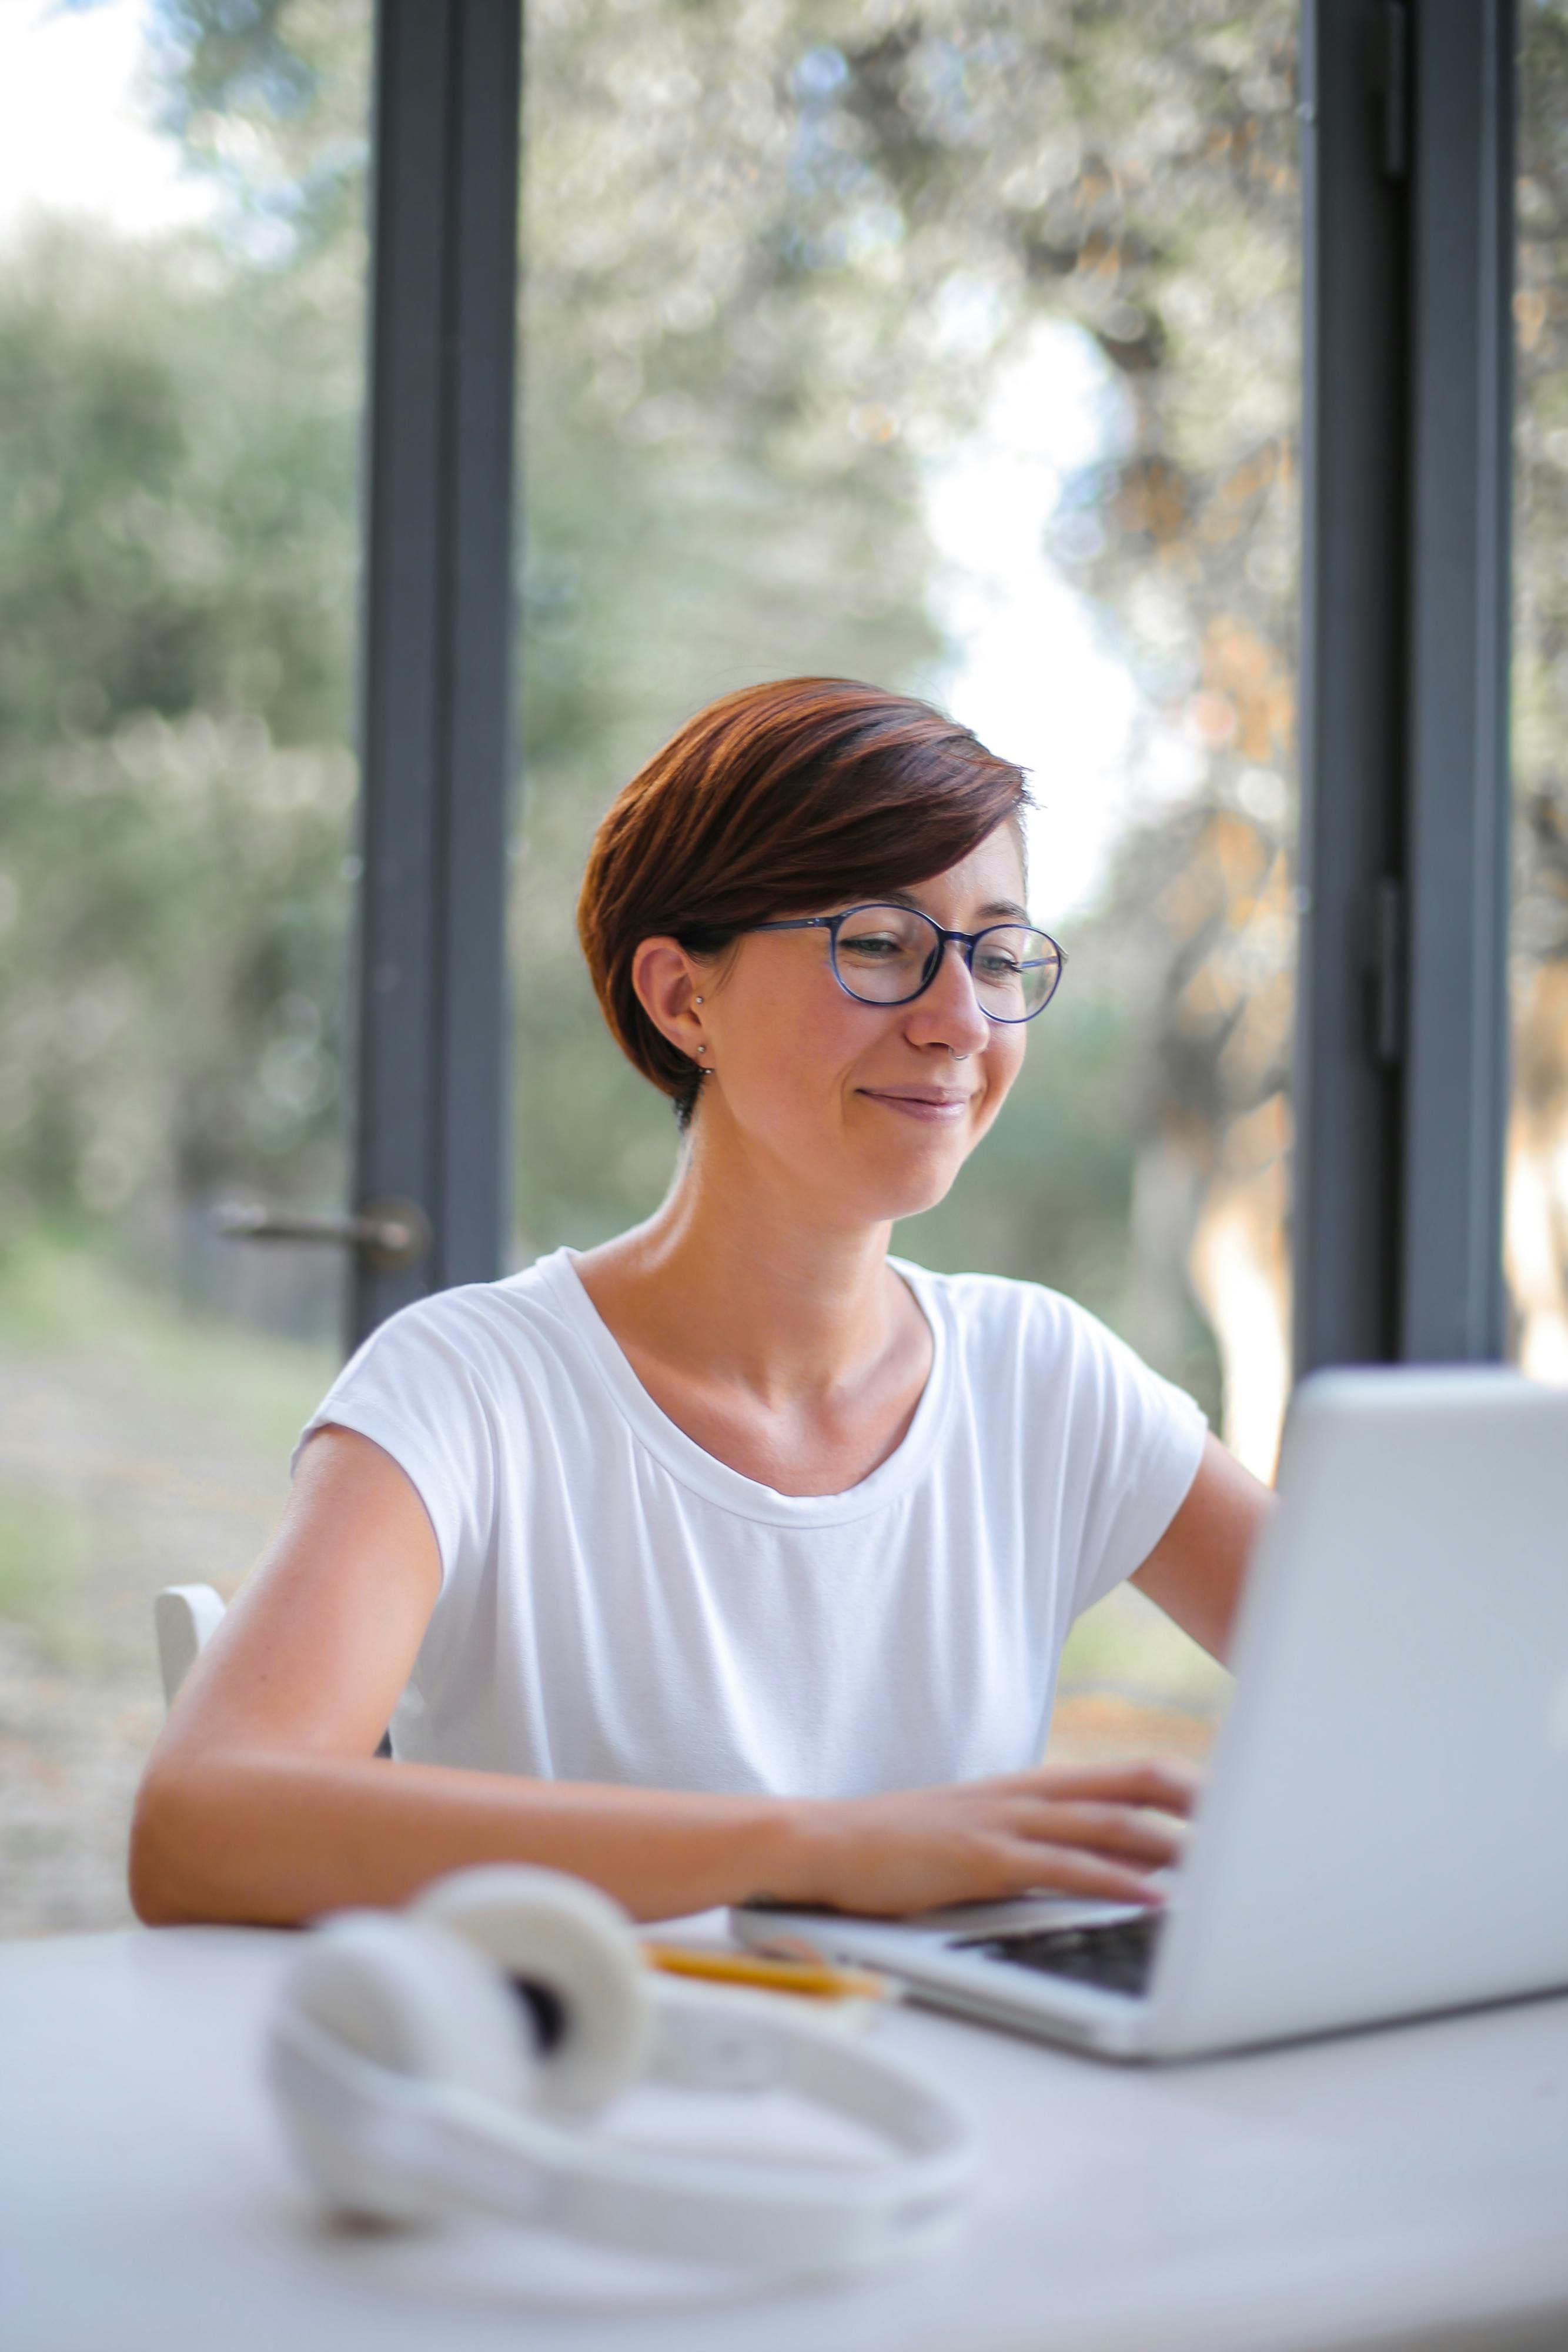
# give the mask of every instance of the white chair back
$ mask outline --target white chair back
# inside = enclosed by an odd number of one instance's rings
[[[172,1706],[178,1690],[199,1653],[223,1619],[226,1603],[210,1584],[191,1584],[167,1588],[157,1595],[154,1605],[156,1639],[166,1707]]]

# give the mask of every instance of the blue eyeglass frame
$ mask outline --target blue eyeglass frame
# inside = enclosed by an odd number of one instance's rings
[[[987,1019],[998,1025],[1020,1025],[1039,1016],[1054,998],[1065,966],[1066,955],[1057,941],[1036,925],[1013,921],[992,924],[973,934],[945,929],[921,909],[890,901],[861,902],[833,916],[779,919],[744,927],[747,932],[778,932],[823,928],[830,933],[830,963],[833,977],[842,992],[855,1003],[891,1009],[915,1002],[935,983],[948,945],[959,944],[973,984],[973,958],[977,944],[993,932],[1004,929],[1029,929],[1046,940],[1056,959],[1055,975],[1040,1004],[1020,1016],[1011,1017],[992,1013],[975,992],[977,1004]],[[901,914],[914,915],[931,929],[936,942],[926,962],[918,988],[901,999],[871,999],[860,995],[846,983],[838,968],[838,942],[841,927],[854,916],[884,906]]]

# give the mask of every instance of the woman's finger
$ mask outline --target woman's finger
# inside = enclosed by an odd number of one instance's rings
[[[1163,1891],[1155,1880],[1137,1870],[1100,1857],[1080,1848],[1009,1840],[1005,1849],[1006,1884],[992,1899],[998,1899],[1002,1895],[1063,1894],[1155,1908],[1163,1904]]]
[[[1115,1765],[1065,1768],[1044,1766],[1020,1778],[1020,1783],[1051,1798],[1112,1801],[1182,1815],[1192,1812],[1203,1788],[1202,1775],[1189,1766],[1174,1759],[1149,1759]]]
[[[1083,1848],[1101,1854],[1134,1860],[1155,1867],[1166,1867],[1180,1861],[1186,1850],[1187,1829],[1186,1822],[1166,1815],[1113,1803],[1061,1801],[1041,1798],[1025,1805],[1009,1826],[1032,1843]]]

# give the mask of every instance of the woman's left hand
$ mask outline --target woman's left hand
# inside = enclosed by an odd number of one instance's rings
[[[1152,1761],[1078,1768],[1044,1767],[998,1778],[847,1800],[808,1800],[791,1809],[779,1875],[766,1882],[770,1897],[896,1917],[965,1902],[1003,1900],[1041,1891],[1151,1906],[1162,1899],[1159,1874],[1180,1861],[1199,1781],[1184,1764]]]

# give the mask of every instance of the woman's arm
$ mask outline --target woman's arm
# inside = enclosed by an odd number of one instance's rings
[[[372,1753],[410,1672],[441,1586],[435,1537],[412,1483],[386,1453],[358,1434],[328,1427],[306,1449],[280,1535],[193,1668],[148,1764],[132,1825],[130,1885],[139,1916],[152,1924],[212,1920],[289,1924],[339,1906],[399,1904],[435,1875],[470,1863],[517,1860],[571,1870],[607,1888],[638,1917],[667,1916],[758,1895],[893,1913],[1047,1886],[1126,1900],[1154,1899],[1149,1876],[1176,1857],[1191,1785],[1169,1769],[1145,1766],[1073,1773],[1039,1770],[996,1780],[846,1801],[778,1800],[530,1780],[497,1773],[378,1760]]]
[[[1209,1434],[1195,1481],[1162,1539],[1131,1580],[1214,1657],[1224,1663],[1228,1657],[1249,1559],[1258,1532],[1274,1507],[1274,1496]]]
[[[415,1488],[388,1454],[359,1434],[329,1426],[307,1446],[279,1535],[193,1669],[150,1759],[138,1801],[131,1841],[131,1891],[140,1916],[154,1925],[199,1919],[288,1923],[344,1904],[398,1904],[436,1874],[470,1863],[517,1858],[595,1876],[639,1912],[721,1902],[767,1865],[774,1808],[749,1801],[535,1782],[502,1774],[378,1760],[373,1753],[408,1677],[441,1585],[436,1539]]]

